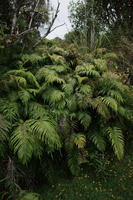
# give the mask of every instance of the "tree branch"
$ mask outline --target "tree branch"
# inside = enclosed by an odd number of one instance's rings
[[[47,31],[43,37],[36,43],[35,44],[33,47],[34,48],[41,43],[43,39],[47,37],[47,36],[57,28],[64,25],[64,24],[57,26],[56,27],[52,29],[52,28],[57,17],[59,12],[60,2],[58,2],[58,3],[55,14],[53,17],[53,18],[47,30]]]
[[[37,8],[40,2],[40,0],[38,0],[33,11],[31,15],[31,17],[28,27],[28,29],[31,29],[32,22],[34,17],[35,11]]]

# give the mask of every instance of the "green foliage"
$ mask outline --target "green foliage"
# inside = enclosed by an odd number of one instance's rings
[[[17,200],[39,200],[40,196],[39,194],[26,191],[22,190],[21,190],[17,196]]]
[[[26,58],[21,59],[22,64],[20,69],[9,70],[1,76],[2,85],[0,91],[1,95],[0,104],[0,144],[1,150],[0,154],[1,158],[7,155],[13,156],[16,169],[20,164],[20,169],[28,170],[26,169],[32,165],[35,165],[35,170],[31,169],[32,176],[29,180],[35,179],[33,175],[40,174],[45,176],[47,174],[46,169],[43,169],[43,157],[46,163],[52,158],[55,165],[63,160],[61,167],[67,166],[72,174],[78,176],[82,165],[91,165],[94,159],[90,157],[93,153],[95,159],[95,152],[108,153],[112,152],[111,147],[119,160],[123,158],[124,154],[124,140],[130,133],[127,127],[128,122],[132,131],[133,114],[132,91],[122,83],[118,75],[110,70],[110,63],[103,57],[93,56],[90,62],[82,62],[79,64],[75,60],[76,54],[64,52],[60,50],[51,48],[45,52],[45,56],[41,51],[41,56],[31,60],[30,56]],[[60,55],[63,61],[65,58],[65,64],[60,62],[54,62]],[[46,57],[51,59],[45,64],[39,59]],[[21,177],[19,183],[23,185],[27,182]],[[14,177],[14,182],[18,179]],[[41,181],[41,178],[37,178],[37,180]],[[28,65],[27,69],[23,68]]]

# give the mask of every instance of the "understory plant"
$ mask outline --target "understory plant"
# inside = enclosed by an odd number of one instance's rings
[[[107,151],[114,151],[114,155],[120,160],[124,157],[124,146],[126,137],[128,138],[128,132],[127,123],[132,127],[133,115],[132,108],[133,104],[131,103],[133,99],[131,90],[128,86],[123,84],[111,65],[109,64],[114,62],[111,59],[111,54],[104,53],[100,58],[94,58],[87,62],[78,61],[73,50],[68,51],[52,46],[46,50],[43,46],[39,47],[34,54],[26,54],[22,56],[21,60],[17,61],[17,68],[12,70],[7,70],[7,72],[1,75],[0,86],[0,148],[0,159],[3,166],[6,162],[6,169],[3,170],[1,178],[4,183],[3,191],[5,187],[12,193],[16,192],[23,188],[23,176],[26,176],[27,171],[22,175],[22,171],[32,163],[37,162],[40,169],[41,167],[41,162],[44,158],[49,158],[53,159],[55,163],[59,160],[65,160],[72,175],[78,175],[80,171],[80,164],[91,162],[91,154],[103,154]],[[18,171],[21,176],[18,176]],[[33,169],[36,171],[39,169]]]

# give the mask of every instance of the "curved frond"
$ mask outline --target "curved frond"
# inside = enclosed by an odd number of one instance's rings
[[[124,140],[122,132],[120,128],[116,127],[108,127],[106,130],[107,133],[109,137],[113,147],[114,151],[114,152],[119,160],[121,160],[123,158],[124,154]]]
[[[34,145],[35,141],[31,131],[27,125],[26,122],[24,122],[20,124],[19,123],[18,127],[14,130],[10,139],[10,143],[13,149],[14,149],[14,153],[17,153],[19,159],[23,164],[27,164],[28,162],[32,157],[33,152],[34,148]]]
[[[79,112],[78,116],[78,120],[79,119],[81,124],[84,126],[84,127],[86,131],[89,126],[92,120],[91,116],[88,114],[84,112]]]
[[[27,120],[27,122],[26,122],[30,128],[33,134],[37,137],[49,147],[50,151],[51,152],[55,150],[55,149],[59,149],[61,148],[61,144],[59,136],[56,131],[56,127],[51,123],[49,119],[41,120],[36,120],[30,119],[32,120]]]
[[[15,102],[9,102],[9,101],[5,99],[1,99],[3,100],[0,100],[0,112],[4,114],[2,115],[10,122],[19,121],[17,120],[21,117],[20,116],[19,104]]]
[[[91,76],[95,78],[99,78],[100,76],[99,72],[95,70],[95,67],[93,65],[89,64],[84,64],[82,65],[80,67],[80,65],[76,67],[76,70],[75,70],[78,75],[82,75],[85,76],[83,75]]]
[[[111,97],[107,96],[103,97],[101,97],[102,101],[109,107],[116,112],[117,112],[118,106],[116,100]],[[99,98],[100,98],[100,97],[99,96]]]
[[[94,132],[91,137],[90,139],[92,140],[92,141],[96,146],[99,151],[104,152],[106,147],[106,143],[104,137],[99,134],[101,133]]]
[[[86,142],[86,138],[84,134],[77,133],[79,134],[75,134],[74,137],[74,141],[75,145],[79,148],[77,149],[81,149],[85,147]]]
[[[112,97],[117,101],[120,103],[123,103],[124,101],[124,100],[121,94],[117,91],[113,90],[109,90],[108,93],[108,95]]]

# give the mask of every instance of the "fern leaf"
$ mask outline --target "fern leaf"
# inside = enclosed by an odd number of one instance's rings
[[[78,148],[79,149],[84,148],[86,143],[86,139],[85,135],[78,133],[79,134],[75,134],[74,137],[74,142]]]
[[[33,150],[34,145],[35,141],[31,131],[27,125],[25,121],[25,124],[24,122],[20,124],[19,124],[17,128],[14,130],[10,139],[10,143],[13,149],[14,149],[14,153],[17,153],[19,159],[23,164],[27,164],[30,159],[32,158]]]
[[[108,95],[112,97],[117,101],[120,103],[123,103],[124,101],[122,95],[117,91],[113,90],[109,90],[108,93]]]
[[[103,137],[103,136],[100,135],[100,133],[95,133],[94,131],[94,135],[93,133],[90,139],[92,140],[92,141],[96,146],[99,151],[104,152],[106,147],[106,143]]]
[[[46,142],[45,143],[51,150],[51,152],[55,150],[56,149],[60,149],[61,147],[60,139],[59,136],[56,131],[54,126],[50,121],[49,119],[45,119],[45,121],[43,120],[36,120],[30,119],[32,120],[27,120],[27,123],[31,129],[31,130],[36,137],[38,137],[42,142]]]
[[[28,104],[28,103],[32,97],[32,95],[27,91],[23,89],[22,90],[18,92],[19,99],[20,99],[23,105],[27,106]]]
[[[18,120],[20,117],[20,113],[19,104],[15,102],[9,102],[8,100],[4,99],[3,98],[0,102],[0,112],[3,113],[3,116],[12,123],[13,122],[18,121]]]
[[[114,150],[114,152],[119,160],[121,160],[123,158],[124,154],[124,140],[122,132],[120,128],[116,127],[108,127],[106,130],[108,134]]]
[[[90,115],[84,112],[80,112],[78,115],[78,119],[79,119],[81,124],[84,126],[85,130],[87,130],[87,128],[88,128],[90,124],[92,119]]]
[[[105,97],[101,97],[102,101],[109,107],[116,112],[117,112],[118,106],[116,100],[110,97],[106,96]],[[99,98],[100,98],[100,97],[99,96]]]

